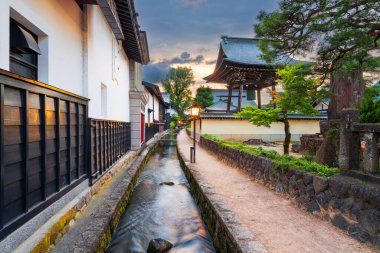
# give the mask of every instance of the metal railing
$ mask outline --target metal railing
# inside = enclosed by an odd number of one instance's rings
[[[149,124],[145,124],[145,142],[146,142],[153,138],[155,134],[160,132],[160,124],[156,123],[151,123]]]
[[[100,179],[119,159],[131,149],[131,125],[127,122],[93,119],[88,119],[89,129],[89,151],[89,173],[90,185]]]
[[[86,177],[86,151],[87,147],[86,143],[88,99],[76,95],[48,85],[22,77],[0,69],[0,218],[0,239],[4,237],[83,181]]]

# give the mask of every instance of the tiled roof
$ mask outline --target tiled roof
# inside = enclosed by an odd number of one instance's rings
[[[259,44],[259,39],[253,38],[237,38],[224,36],[222,39],[221,46],[225,55],[225,59],[230,61],[252,65],[268,65],[268,63],[261,59],[260,54],[261,56],[261,51],[258,46]],[[299,62],[299,61],[287,57],[285,58],[277,60],[283,62],[287,62],[290,64],[295,64]]]
[[[224,100],[220,100],[218,101],[212,105],[204,109],[206,111],[227,111],[227,102],[223,101]],[[231,106],[231,110],[236,110],[236,106],[232,105]]]

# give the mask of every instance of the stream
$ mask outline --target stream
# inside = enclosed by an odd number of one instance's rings
[[[215,252],[211,238],[203,221],[197,206],[189,190],[189,184],[182,170],[177,156],[175,135],[171,135],[160,141],[157,151],[150,159],[143,170],[139,178],[131,198],[125,211],[122,216],[116,229],[112,236],[107,252],[146,252],[150,240],[158,238],[164,239],[171,242],[174,246],[168,252],[200,252],[204,253],[211,252]],[[175,185],[161,184],[165,182],[171,182]]]

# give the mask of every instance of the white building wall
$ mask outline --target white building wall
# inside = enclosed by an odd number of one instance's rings
[[[42,54],[39,58],[39,67],[38,80],[83,96],[82,81],[82,75],[83,71],[82,66],[82,12],[75,1],[49,0],[0,0],[0,32],[1,36],[0,43],[0,68],[9,70],[9,18],[11,17],[39,36],[39,44]]]
[[[114,120],[129,121],[130,117],[129,112],[129,60],[122,47],[120,42],[117,41],[102,12],[98,5],[88,5],[87,10],[88,53],[88,97],[91,99],[89,105],[89,116],[95,118]],[[102,84],[106,91],[106,113],[101,109],[105,102],[101,90]]]
[[[156,97],[155,96],[154,103],[154,120],[159,121],[159,99]]]
[[[38,58],[38,81],[90,98],[89,107],[89,116],[95,118],[125,121],[130,121],[129,108],[129,60],[120,44],[116,39],[98,5],[87,5],[87,33],[82,32],[84,26],[82,22],[84,14],[76,2],[71,0],[0,0],[0,32],[1,36],[0,43],[0,68],[9,70],[9,22],[10,16],[37,35],[42,53]],[[102,100],[102,85],[104,90]],[[106,109],[102,108],[105,103]]]
[[[153,123],[154,112],[149,113],[148,110],[148,109],[152,109],[153,111],[153,107],[154,103],[153,100],[154,98],[152,94],[146,89],[145,89],[144,93],[145,93],[148,99],[147,106],[146,104],[145,111],[145,123]]]

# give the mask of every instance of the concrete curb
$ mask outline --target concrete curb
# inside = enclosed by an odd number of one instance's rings
[[[54,215],[42,226],[38,229],[26,240],[15,249],[14,252],[44,252],[48,251],[49,247],[53,244],[67,232],[69,228],[76,220],[80,218],[81,212],[83,212],[96,194],[108,184],[111,179],[136,157],[137,152],[133,151],[130,151],[118,160],[112,168],[98,181],[91,187],[87,188]]]
[[[184,156],[177,143],[177,149],[179,160],[191,187],[191,191],[200,210],[204,221],[213,239],[214,245],[218,252],[241,252],[246,253],[250,252],[259,253],[266,253],[267,251],[258,239],[236,218],[231,210],[218,196],[199,174],[197,171],[197,165],[184,160]]]

